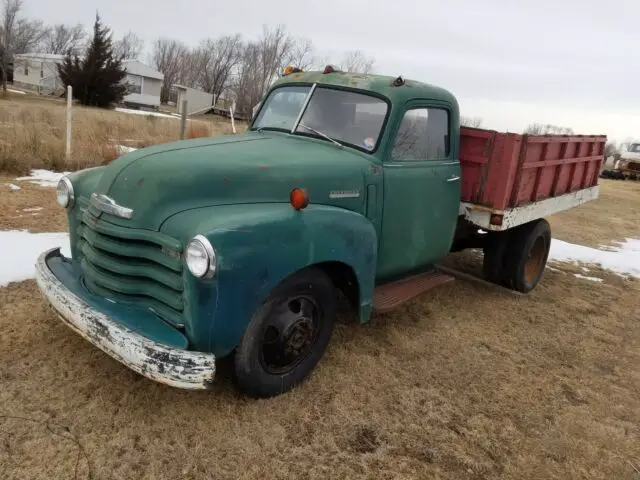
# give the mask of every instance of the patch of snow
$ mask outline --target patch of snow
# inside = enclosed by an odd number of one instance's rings
[[[118,145],[117,147],[120,155],[124,155],[124,154],[132,152],[137,150],[137,148],[125,146],[126,145]]]
[[[10,183],[8,184],[7,184],[10,190],[15,191],[20,190],[20,187],[14,184]]]
[[[603,279],[595,277],[586,276],[579,274],[575,274],[575,277],[586,280],[598,283],[602,283],[603,281]]]
[[[36,212],[44,209],[42,208],[44,207],[32,207],[30,208],[26,208],[21,211],[28,212]]]
[[[48,170],[40,169],[32,169],[30,176],[16,178],[17,181],[28,181],[35,184],[39,185],[43,187],[56,187],[59,180],[64,176],[69,174],[71,172],[53,172]]]
[[[561,270],[556,268],[554,268],[548,265],[544,268],[546,269],[557,272],[562,274],[566,273]]]
[[[115,108],[115,111],[122,113],[132,114],[137,115],[143,115],[174,119],[178,119],[180,118],[173,115],[157,112],[148,111],[122,108]]]
[[[11,89],[7,88],[7,91],[11,93],[23,95],[27,94],[26,93],[26,92],[13,89]]]
[[[18,282],[35,278],[35,264],[39,255],[45,250],[56,247],[61,247],[62,254],[68,257],[70,256],[70,248],[68,234],[60,232],[56,233],[32,233],[25,230],[14,230],[10,231],[0,231],[0,266],[0,287],[5,286],[12,282]]]
[[[553,238],[549,256],[549,261],[570,262],[577,262],[598,265],[604,269],[610,270],[623,276],[632,276],[640,279],[640,239],[627,239],[623,242],[618,242],[619,247],[612,247],[608,250],[592,248],[573,244],[559,240]]]

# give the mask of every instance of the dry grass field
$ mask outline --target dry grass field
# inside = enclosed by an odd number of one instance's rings
[[[290,393],[274,399],[255,401],[240,396],[234,388],[230,365],[222,364],[217,386],[210,392],[184,392],[160,385],[136,375],[70,331],[45,306],[32,280],[0,288],[0,479],[178,479],[314,479],[318,478],[559,479],[640,480],[640,284],[594,268],[590,274],[604,278],[602,285],[574,277],[577,266],[555,264],[532,295],[516,296],[460,280],[430,292],[391,314],[375,316],[369,325],[356,325],[346,318],[338,325],[326,356],[310,379]],[[602,181],[602,199],[551,218],[556,238],[593,246],[639,235],[640,183]],[[1,190],[0,230],[24,228],[34,231],[65,231],[64,216],[55,204],[53,191],[20,181],[21,191]],[[446,262],[473,271],[479,268],[479,257],[471,252],[454,255]],[[45,207],[35,215],[22,210],[37,206]],[[1,174],[0,186],[16,177]]]
[[[179,139],[180,120],[155,116],[130,114],[73,105],[72,158],[70,162],[65,160],[66,109],[64,100],[38,96],[10,94],[7,99],[0,98],[0,171],[27,173],[32,168],[44,168],[60,171],[74,170],[102,164],[113,160],[118,154],[117,145],[140,147]],[[231,132],[230,121],[221,117],[201,116],[188,122],[186,133],[187,138],[207,136]]]

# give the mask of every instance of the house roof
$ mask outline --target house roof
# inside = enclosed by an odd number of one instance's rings
[[[24,53],[22,54],[16,54],[15,57],[20,58],[29,58],[45,60],[61,61],[64,59],[64,55],[55,54],[41,53]]]
[[[175,88],[185,90],[192,90],[198,92],[206,93],[210,93],[198,88],[195,88],[187,86],[180,84],[173,84],[172,87]]]
[[[127,73],[160,80],[164,80],[164,75],[160,72],[141,62],[137,60],[126,60],[122,63],[127,72]]]
[[[123,66],[129,74],[138,75],[145,77],[163,80],[164,76],[161,72],[157,71],[149,66],[137,60],[123,60]],[[64,55],[51,54],[45,53],[26,53],[14,55],[17,58],[57,61],[62,62],[64,59]]]

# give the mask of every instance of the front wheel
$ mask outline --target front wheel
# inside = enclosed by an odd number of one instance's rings
[[[272,397],[288,391],[308,376],[322,357],[331,338],[336,316],[336,291],[330,278],[322,271],[310,268],[298,272],[279,285],[254,315],[245,332],[235,355],[235,368],[238,385],[243,392],[252,397]]]

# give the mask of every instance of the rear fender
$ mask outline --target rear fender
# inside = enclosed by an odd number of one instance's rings
[[[296,211],[288,204],[271,203],[219,206],[190,210],[170,217],[161,228],[164,233],[180,238],[186,244],[196,233],[206,236],[214,247],[218,260],[217,274],[211,280],[197,280],[187,272],[185,276],[185,298],[190,320],[185,331],[195,348],[213,352],[219,357],[228,354],[237,346],[246,327],[257,309],[275,287],[292,274],[306,267],[327,262],[337,262],[347,265],[353,270],[359,289],[359,315],[362,322],[368,321],[371,313],[377,255],[377,235],[374,227],[366,217],[354,212],[330,206],[312,205],[301,211]]]

